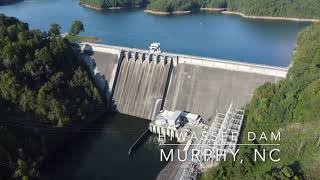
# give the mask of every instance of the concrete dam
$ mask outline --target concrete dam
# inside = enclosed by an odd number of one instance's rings
[[[173,111],[175,110],[186,111],[201,115],[204,119],[211,119],[215,116],[216,112],[224,112],[228,107],[231,101],[239,107],[244,106],[249,102],[256,87],[267,82],[276,82],[286,77],[288,69],[286,68],[244,63],[232,61],[215,59],[168,53],[155,54],[145,50],[121,47],[87,43],[80,44],[82,57],[91,70],[97,85],[105,94],[110,104],[113,104],[114,108],[121,113],[146,119],[153,119],[158,113],[162,109]]]

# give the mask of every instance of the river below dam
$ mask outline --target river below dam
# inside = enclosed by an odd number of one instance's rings
[[[106,115],[99,119],[90,126],[76,134],[72,141],[60,150],[59,153],[53,155],[44,167],[45,177],[51,180],[108,180],[131,179],[154,179],[166,163],[160,161],[160,149],[168,150],[176,147],[162,147],[158,145],[158,136],[152,135],[146,139],[144,143],[134,151],[132,155],[128,157],[128,151],[130,147],[144,131],[149,126],[149,121],[142,119],[129,116],[117,113],[113,115]]]
[[[23,21],[28,23],[30,28],[37,28],[47,31],[51,23],[61,24],[62,32],[68,32],[73,20],[81,20],[85,26],[85,31],[82,35],[96,36],[101,39],[100,43],[146,49],[153,42],[160,42],[163,50],[169,52],[225,59],[278,66],[289,66],[296,42],[297,33],[309,24],[307,23],[284,21],[258,20],[247,19],[236,16],[230,16],[217,13],[201,13],[178,16],[156,16],[145,13],[142,9],[130,10],[112,10],[97,11],[80,6],[78,0],[26,0],[19,3],[4,6],[0,6],[0,13],[16,17]],[[70,144],[62,148],[62,151],[53,157],[54,160],[45,166],[46,174],[50,179],[65,180],[75,179],[82,180],[95,179],[99,180],[138,179],[154,179],[166,163],[160,161],[160,148],[157,141],[157,136],[152,136],[129,158],[128,153],[129,148],[136,139],[148,126],[148,120],[117,114],[112,116],[105,116],[92,125],[92,130],[79,133]]]

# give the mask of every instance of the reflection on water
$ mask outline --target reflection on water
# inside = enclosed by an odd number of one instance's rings
[[[103,117],[89,128],[99,128],[104,130],[94,133],[79,134],[72,143],[65,147],[58,156],[51,159],[55,159],[50,162],[50,166],[46,167],[47,175],[51,177],[51,179],[64,180],[76,179],[78,180],[99,179],[104,180],[117,179],[154,179],[160,170],[164,167],[166,163],[160,161],[160,149],[168,150],[176,147],[170,146],[160,147],[159,144],[157,135],[151,135],[129,158],[128,153],[129,148],[132,144],[148,126],[149,121],[138,118],[119,114]]]

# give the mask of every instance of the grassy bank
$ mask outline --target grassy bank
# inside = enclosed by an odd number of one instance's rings
[[[95,43],[100,41],[102,40],[98,38],[93,36],[87,36],[73,35],[69,35],[64,38],[68,39],[70,42],[77,43],[82,42],[86,42]]]

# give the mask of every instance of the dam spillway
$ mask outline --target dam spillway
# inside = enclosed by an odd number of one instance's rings
[[[125,55],[122,56],[120,68],[115,87],[113,95],[114,102],[116,105],[119,112],[130,115],[135,116],[142,117],[146,119],[152,119],[153,110],[158,106],[158,110],[161,106],[162,100],[165,91],[168,75],[170,68],[171,61],[165,57],[161,56],[154,56],[147,54],[143,53],[127,52],[121,52]],[[155,103],[160,99],[159,103]]]
[[[238,106],[245,106],[250,100],[254,91],[258,86],[268,82],[276,82],[285,77],[287,73],[287,68],[253,64],[184,55],[167,53],[155,54],[145,50],[88,43],[80,44],[81,50],[81,55],[91,70],[94,78],[99,88],[105,92],[107,98],[120,113],[126,114],[146,119],[152,119],[161,109],[187,111],[200,115],[206,119],[211,119],[215,116],[216,112],[223,111],[229,106],[231,101]]]

